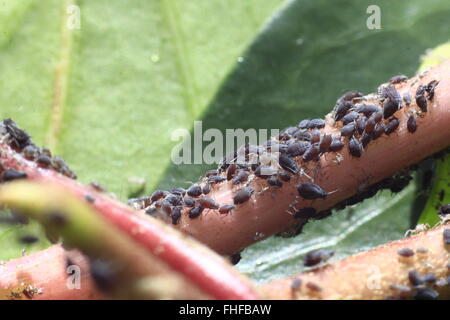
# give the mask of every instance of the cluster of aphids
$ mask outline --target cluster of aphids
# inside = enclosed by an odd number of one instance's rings
[[[0,123],[0,142],[7,144],[17,152],[23,155],[25,159],[35,162],[39,168],[52,169],[72,179],[76,179],[76,175],[68,166],[62,158],[58,156],[53,156],[48,148],[39,148],[32,142],[30,137],[26,131],[19,129],[12,119],[6,119]],[[1,181],[8,181],[20,178],[26,178],[26,173],[13,170],[6,170],[2,172]]]
[[[163,213],[165,218],[170,217],[173,224],[177,224],[180,220],[184,207],[189,218],[198,218],[205,209],[217,210],[220,214],[228,214],[238,205],[246,203],[257,190],[248,184],[257,178],[266,180],[267,188],[281,188],[285,182],[290,182],[292,175],[307,175],[298,165],[299,159],[304,163],[319,160],[321,156],[329,152],[338,153],[347,144],[350,154],[354,157],[360,157],[371,141],[375,140],[384,134],[389,135],[399,127],[399,120],[394,114],[405,105],[411,105],[412,96],[408,91],[402,97],[395,88],[396,85],[406,81],[407,77],[399,74],[391,78],[389,82],[380,86],[377,95],[364,96],[361,92],[353,91],[348,92],[338,99],[333,111],[334,126],[340,128],[340,135],[334,135],[323,132],[326,122],[322,119],[302,120],[297,126],[284,129],[279,135],[259,146],[247,144],[225,157],[217,170],[209,170],[201,183],[193,185],[186,190],[178,188],[168,191],[157,190],[151,196],[130,200],[130,204],[139,209],[145,209],[147,213],[157,215]],[[420,110],[411,111],[407,123],[408,130],[412,133],[417,130],[416,115],[426,114],[428,101],[432,100],[438,81],[433,80],[426,85],[420,85],[415,94],[415,101]],[[208,194],[214,186],[227,181],[237,187],[233,197],[233,204],[218,205]],[[299,196],[306,200],[325,199],[329,193],[312,182],[302,182],[296,186]],[[295,218],[312,219],[328,216],[332,212],[318,213],[311,206],[297,210],[293,215]],[[375,104],[366,103],[375,100]]]

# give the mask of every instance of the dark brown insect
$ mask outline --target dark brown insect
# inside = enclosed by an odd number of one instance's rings
[[[308,126],[309,129],[316,128],[320,128],[318,129],[325,127],[325,121],[322,119],[313,119],[309,121]]]
[[[303,156],[303,160],[306,162],[317,159],[320,154],[320,149],[319,144],[316,143],[311,145],[310,146]]]
[[[385,126],[382,122],[376,124],[374,129],[372,133],[372,137],[374,141],[376,139],[378,138],[383,134],[385,130]]]
[[[116,274],[115,269],[110,261],[106,261],[102,259],[98,258],[89,258],[89,268],[90,274],[94,282],[98,289],[99,289],[103,292],[111,292],[116,284],[117,283],[116,278]]]
[[[440,207],[439,215],[445,215],[450,214],[450,204],[445,204]]]
[[[392,84],[396,84],[407,81],[408,79],[409,78],[404,75],[401,74],[397,75],[396,75],[390,78],[389,81]]]
[[[202,188],[198,185],[193,185],[187,189],[187,195],[189,195],[191,197],[197,197],[201,195],[202,193]]]
[[[218,170],[212,169],[214,170],[208,170],[205,175],[206,175],[206,177],[214,176],[219,174]]]
[[[207,180],[209,184],[215,184],[220,183],[226,180],[226,177],[219,175],[215,175],[217,176],[212,176],[208,177],[208,180]]]
[[[409,248],[402,248],[397,251],[397,253],[399,256],[407,258],[410,257],[414,256],[414,254],[415,254],[413,250]]]
[[[351,137],[350,142],[349,140],[348,146],[350,154],[354,157],[358,157],[358,158],[362,156],[363,148],[362,144],[354,137]]]
[[[39,241],[39,238],[33,235],[25,235],[18,238],[20,243],[28,245],[33,244]]]
[[[245,187],[241,189],[234,195],[233,200],[233,201],[235,205],[242,204],[248,201],[253,193],[254,192],[254,188],[250,187]]]
[[[235,206],[230,204],[226,205],[224,205],[219,208],[219,213],[222,214],[227,214],[234,209],[235,209]]]
[[[355,112],[362,113],[367,117],[370,117],[373,113],[382,111],[381,107],[380,107],[376,105],[372,105],[362,104],[363,105],[358,105],[358,106],[355,110]]]
[[[413,286],[419,286],[423,284],[424,282],[423,278],[422,278],[416,270],[411,270],[413,271],[409,271],[408,276],[408,278],[410,282]]]
[[[164,200],[163,200],[161,208],[165,214],[169,215],[168,216],[172,214],[172,206],[168,201]]]
[[[227,169],[227,179],[228,181],[231,180],[236,171],[237,167],[236,164],[233,163],[232,165],[231,163]]]
[[[299,142],[295,142],[291,144],[287,147],[287,153],[292,157],[303,155],[308,148],[309,148],[310,144],[309,142],[301,141]]]
[[[289,157],[289,156],[282,154],[279,157],[278,162],[279,160],[279,165],[285,170],[295,174],[297,174],[299,171],[296,161]]]
[[[334,117],[335,121],[339,121],[340,120],[345,116],[352,106],[353,106],[351,102],[342,100],[338,100],[338,101],[334,109]]]
[[[103,186],[98,182],[90,182],[89,185],[91,188],[98,192],[103,193],[107,191],[105,187]]]
[[[202,193],[205,195],[209,194],[211,190],[211,185],[207,183],[207,184],[204,185],[202,189]]]
[[[425,92],[427,88],[426,86],[421,85],[417,88],[415,98],[417,106],[421,109],[422,112],[427,112],[427,100],[425,96]]]
[[[195,199],[194,199],[190,197],[185,197],[183,200],[186,207],[194,207],[195,205]]]
[[[269,177],[271,178],[267,179],[267,183],[272,186],[281,187],[283,186],[282,182],[280,181],[275,177]]]
[[[372,136],[366,132],[364,132],[361,136],[360,141],[364,149],[365,148],[366,148],[369,143],[372,139]]]
[[[417,123],[414,116],[412,115],[410,115],[407,121],[407,128],[409,132],[414,133],[417,129]]]
[[[325,249],[320,249],[308,253],[305,257],[304,260],[304,265],[308,267],[316,266],[317,265],[321,263],[323,263],[327,261],[334,255],[334,251],[329,250]]]
[[[316,214],[316,209],[312,207],[306,207],[298,210],[293,216],[297,219],[309,219],[313,218]]]
[[[298,128],[303,129],[307,129],[309,125],[310,120],[308,119],[303,119],[305,120],[301,120],[298,125]]]
[[[172,189],[171,188],[170,193],[180,196],[184,196],[186,194],[186,190],[185,189],[181,187],[177,187],[177,188]]]
[[[197,202],[201,207],[209,209],[218,209],[219,207],[219,205],[211,198],[207,196],[202,196],[201,198],[197,199]]]
[[[428,94],[428,100],[433,100],[434,96],[434,91],[437,86],[439,83],[440,82],[436,80],[432,80],[431,83],[430,81],[426,87],[426,90]]]
[[[183,198],[177,195],[172,194],[168,194],[164,199],[164,201],[167,201],[170,205],[175,206],[181,206],[183,202]]]
[[[241,259],[241,255],[240,253],[236,253],[230,256],[230,261],[232,265],[237,265]]]
[[[392,86],[388,86],[383,89],[382,93],[382,97],[387,98],[384,100],[383,107],[383,115],[385,119],[389,118],[390,117],[398,110],[402,107],[402,99],[400,95],[397,90],[393,87]]]
[[[189,210],[188,214],[189,218],[194,219],[200,216],[204,209],[203,207],[198,206]]]
[[[372,133],[375,127],[376,123],[375,119],[371,116],[367,121],[365,124],[364,131],[364,132],[369,134]]]
[[[359,113],[353,111],[345,115],[342,119],[343,124],[346,125],[352,122],[354,122],[359,115]]]
[[[404,101],[406,105],[410,105],[412,100],[411,94],[409,92],[405,92],[403,95],[403,101]]]
[[[28,133],[18,128],[14,121],[8,118],[3,121],[3,126],[4,124],[5,128],[11,139],[9,142],[13,147],[22,150],[27,146],[31,144],[31,138],[28,134]]]
[[[423,276],[423,278],[424,282],[428,284],[433,284],[437,282],[437,279],[435,275],[431,273],[429,273]]]
[[[303,182],[305,183],[300,183],[297,187],[298,192],[301,197],[308,200],[312,200],[320,198],[324,199],[327,197],[328,193],[329,192],[327,192],[317,185],[311,182]]]
[[[355,125],[357,130],[359,134],[362,134],[364,131],[366,125],[367,119],[365,116],[359,116],[355,121]]]
[[[329,149],[331,145],[332,141],[332,135],[328,134],[324,134],[323,136],[322,134],[319,144],[319,148],[321,153],[327,152]]]
[[[399,126],[399,122],[398,118],[394,117],[386,125],[385,130],[385,134],[389,135],[395,131],[398,127]]]
[[[330,150],[334,152],[340,151],[344,146],[344,143],[339,139],[341,138],[334,138],[330,146]]]
[[[6,181],[10,181],[20,179],[25,179],[27,178],[27,174],[24,172],[19,171],[10,169],[8,169],[4,171],[3,172],[1,175],[1,180]]]
[[[316,143],[320,141],[321,133],[319,130],[315,129],[311,132],[311,138],[310,142],[312,143]]]
[[[443,238],[444,242],[446,245],[450,245],[450,229],[445,229],[443,233]]]
[[[37,164],[43,167],[47,167],[51,165],[51,158],[45,155],[40,155],[36,160]]]
[[[363,97],[364,95],[364,94],[358,91],[354,90],[353,91],[349,91],[343,94],[339,99],[339,100],[350,101],[351,101],[356,98]]]
[[[347,137],[352,136],[356,128],[354,123],[350,123],[341,128],[341,135]]]
[[[417,289],[413,294],[413,299],[418,300],[435,300],[439,298],[439,293],[434,290],[430,288],[417,288]]]
[[[291,178],[290,174],[286,172],[279,172],[278,175],[279,179],[280,179],[285,182],[289,182]]]
[[[179,206],[175,207],[172,210],[171,218],[172,222],[173,225],[177,225],[179,222],[181,218],[181,207],[177,207]]]
[[[87,193],[84,197],[86,201],[90,203],[94,203],[96,199],[92,195],[88,194]]]
[[[232,180],[232,182],[235,186],[236,185],[240,183],[242,183],[248,180],[249,172],[241,169],[242,170],[239,170],[237,174],[236,174]]]
[[[164,197],[168,194],[166,191],[162,190],[157,190],[153,192],[151,196],[151,201],[154,202]]]

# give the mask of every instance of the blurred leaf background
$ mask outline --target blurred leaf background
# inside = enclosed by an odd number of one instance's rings
[[[347,90],[354,89],[369,93],[395,73],[414,75],[426,50],[449,40],[450,2],[445,0],[375,1],[353,0],[196,0],[77,0],[0,0],[0,114],[2,118],[11,117],[32,135],[36,144],[48,146],[67,161],[82,182],[99,181],[123,200],[127,195],[127,177],[144,177],[147,182],[146,194],[158,187],[187,186],[211,166],[195,165],[173,166],[170,161],[171,148],[179,141],[171,141],[171,133],[178,128],[191,129],[195,119],[203,120],[203,129],[212,128],[282,128],[309,117],[321,117],[332,108],[337,97]],[[302,271],[302,255],[312,249],[328,246],[337,251],[334,260],[400,237],[416,222],[417,192],[422,190],[415,183],[396,195],[386,192],[323,221],[310,223],[301,235],[292,239],[271,238],[245,250],[238,268],[260,283]],[[20,255],[23,246],[16,241],[18,234],[31,231],[5,226],[0,234],[0,258],[7,259]],[[369,30],[366,25],[368,6],[376,4],[381,9],[381,30]],[[67,24],[78,7],[80,11],[80,29],[70,29]],[[44,241],[26,249],[30,252],[49,245]]]

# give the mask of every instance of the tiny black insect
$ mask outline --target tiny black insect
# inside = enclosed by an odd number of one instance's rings
[[[51,158],[45,155],[40,155],[36,160],[37,164],[43,167],[47,167],[51,165]]]
[[[308,253],[305,257],[304,260],[304,265],[308,267],[315,266],[328,260],[334,255],[334,251],[329,250],[325,249],[320,249]]]
[[[235,206],[230,204],[226,205],[224,205],[219,208],[219,213],[222,214],[227,214],[235,208]]]
[[[309,141],[312,139],[312,134],[306,131],[300,130],[294,134],[294,138],[298,140]]]
[[[330,146],[330,150],[334,152],[340,151],[344,146],[344,143],[339,139],[341,138],[334,138]]]
[[[306,207],[298,210],[293,216],[297,219],[309,219],[313,218],[316,214],[316,209],[312,207]]]
[[[413,250],[409,248],[402,248],[397,251],[397,253],[399,256],[407,258],[410,257],[414,256],[414,254],[415,254]]]
[[[425,92],[427,88],[426,86],[421,85],[417,88],[415,98],[417,106],[421,109],[422,112],[427,112],[427,100],[425,96]]]
[[[88,194],[87,193],[84,197],[86,201],[90,203],[94,203],[96,199],[92,195]]]
[[[355,121],[356,128],[359,134],[362,134],[364,131],[366,125],[367,119],[365,116],[359,116]]]
[[[362,144],[354,137],[352,137],[349,142],[348,145],[349,150],[350,154],[354,157],[358,157],[358,158],[362,156],[363,148]]]
[[[433,284],[437,282],[437,278],[434,274],[430,273],[426,274],[423,277],[424,282],[428,284]]]
[[[177,207],[179,206],[172,208],[171,221],[172,219],[172,224],[177,225],[179,222],[181,218],[181,207]]]
[[[364,132],[361,136],[360,141],[364,149],[365,148],[366,148],[369,143],[372,139],[372,138],[371,134],[370,134],[366,132]]]
[[[283,186],[282,182],[280,181],[275,177],[269,177],[271,178],[267,179],[267,183],[272,186],[281,187]]]
[[[364,131],[365,132],[369,134],[372,133],[375,127],[376,123],[375,119],[371,116],[367,121],[365,124]]]
[[[311,182],[305,182],[298,185],[297,184],[297,189],[300,196],[305,199],[310,200],[312,200],[320,198],[324,199],[327,197],[328,193],[329,192],[327,192],[317,185]]]
[[[248,180],[249,172],[241,169],[232,179],[232,183],[235,185],[240,184],[238,183],[242,183]]]
[[[19,237],[19,242],[20,242],[27,245],[33,244],[39,241],[39,238],[37,236],[31,235],[26,235]]]
[[[226,177],[219,175],[215,175],[217,176],[212,176],[208,177],[208,183],[211,184],[215,184],[220,183],[226,180]]]
[[[201,195],[202,193],[202,188],[198,185],[193,185],[187,189],[187,194],[191,197],[197,197]]]
[[[307,129],[309,125],[310,120],[308,119],[303,119],[305,120],[301,120],[298,125],[298,128],[303,129]]]
[[[382,110],[379,106],[375,105],[371,105],[363,104],[362,105],[358,105],[358,107],[354,110],[359,113],[363,113],[366,117],[370,117],[373,113],[377,112],[381,112]]]
[[[23,152],[24,157],[29,160],[34,160],[38,155],[38,149],[33,145],[29,145],[25,147],[22,152]]]
[[[295,142],[291,144],[287,147],[287,153],[292,157],[303,155],[308,148],[309,148],[310,144],[309,142],[301,141],[299,142]]]
[[[352,106],[353,106],[351,102],[342,100],[338,100],[338,101],[334,109],[334,117],[335,121],[339,121],[340,120],[345,116]]]
[[[194,219],[200,216],[201,214],[204,209],[203,207],[198,206],[189,210],[188,214],[189,218]]]
[[[185,197],[183,200],[186,207],[194,207],[195,205],[195,199],[194,199],[190,197]]]
[[[164,199],[164,201],[166,201],[173,206],[181,206],[183,202],[183,201],[182,197],[172,194],[168,194]]]
[[[184,188],[178,187],[173,189],[172,190],[171,188],[170,193],[180,196],[184,196],[186,194],[186,190]]]
[[[207,196],[202,196],[201,198],[197,199],[197,202],[201,207],[209,209],[218,209],[219,207],[219,205],[211,198]]]
[[[282,154],[279,157],[278,162],[279,160],[279,165],[285,170],[295,174],[297,174],[299,171],[296,161],[294,160],[290,157],[286,155]]]
[[[319,130],[315,129],[311,132],[311,138],[310,142],[313,143],[319,142],[320,141],[321,133]]]
[[[438,299],[439,295],[439,293],[432,289],[428,288],[419,288],[414,292],[413,297],[416,300],[434,300]]]
[[[10,181],[19,179],[23,179],[27,178],[27,174],[23,172],[18,171],[16,170],[8,169],[4,171],[1,176],[1,180],[6,181]]]
[[[419,286],[425,283],[423,279],[416,270],[410,270],[408,274],[408,278],[410,282],[413,286]]]
[[[232,165],[231,163],[227,169],[227,179],[228,181],[231,180],[235,173],[237,168],[236,164],[233,163]]]
[[[414,133],[417,129],[417,123],[414,116],[412,115],[410,115],[407,121],[407,128],[409,132]]]
[[[428,94],[428,100],[432,100],[434,97],[434,91],[437,86],[439,83],[440,82],[436,80],[432,80],[431,83],[430,81],[426,87],[426,90]]]
[[[248,201],[254,191],[254,188],[250,187],[246,187],[241,189],[234,195],[233,200],[233,201],[235,205],[242,204]]]
[[[320,154],[320,149],[319,144],[316,143],[311,145],[310,146],[304,154],[303,156],[303,160],[306,162],[318,159],[318,158]]]
[[[157,190],[153,192],[151,196],[151,201],[154,202],[166,196],[167,195],[167,191],[161,190]]]
[[[408,79],[409,78],[404,75],[401,74],[397,75],[396,75],[390,78],[389,81],[392,84],[396,84],[407,81]]]
[[[209,194],[211,190],[211,185],[207,183],[207,184],[204,185],[202,189],[202,193],[205,195]]]
[[[446,205],[442,205],[440,208],[439,214],[441,215],[445,215],[450,214],[450,204],[444,204]]]
[[[364,94],[358,91],[354,90],[353,90],[345,93],[341,96],[339,100],[350,101],[351,101],[356,98],[363,97]]]
[[[399,119],[395,117],[394,116],[386,125],[385,130],[385,134],[389,135],[395,131],[398,128],[399,124]]]
[[[101,291],[106,292],[111,292],[116,282],[115,277],[115,273],[113,268],[110,262],[105,261],[98,258],[90,258],[89,260],[90,274],[96,285]]]
[[[232,265],[234,265],[238,264],[241,259],[241,255],[240,253],[236,253],[230,256],[230,261]]]
[[[354,132],[356,129],[356,127],[354,123],[350,123],[341,128],[341,135],[347,137],[352,136]]]
[[[308,126],[309,129],[316,128],[320,128],[318,129],[325,127],[325,121],[322,119],[313,119],[309,121]]]
[[[385,125],[381,122],[376,124],[374,129],[372,133],[372,137],[374,140],[378,138],[384,133],[385,129]]]
[[[332,135],[328,134],[325,134],[321,136],[319,144],[319,148],[321,153],[327,152],[329,149],[331,145],[332,141]]]
[[[345,115],[342,119],[343,124],[346,125],[354,121],[359,115],[359,113],[353,111]]]
[[[218,170],[212,169],[214,170],[208,170],[205,175],[206,175],[206,177],[214,176],[219,174]]]
[[[406,105],[410,105],[412,100],[411,94],[409,92],[405,92],[403,95],[403,101],[404,101]]]

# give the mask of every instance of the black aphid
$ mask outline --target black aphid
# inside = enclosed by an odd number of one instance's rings
[[[24,172],[16,171],[18,170],[6,169],[1,175],[1,180],[6,181],[10,181],[19,179],[23,179],[27,178],[27,174]]]
[[[194,199],[190,197],[185,197],[183,200],[185,206],[188,207],[194,207],[195,205],[195,199]]]
[[[202,193],[205,195],[209,194],[211,190],[211,185],[207,183],[207,184],[204,185],[202,189]]]
[[[183,198],[177,195],[172,194],[168,194],[164,199],[164,201],[166,201],[172,205],[173,206],[181,206],[183,202]]]
[[[220,183],[226,180],[226,177],[218,175],[214,176],[212,176],[208,177],[208,180],[207,180],[209,184],[215,184]]]
[[[355,121],[355,125],[357,130],[359,134],[362,134],[364,131],[366,125],[367,119],[365,116],[359,116]]]
[[[382,111],[381,107],[377,106],[378,105],[373,105],[361,104],[363,105],[358,105],[358,107],[354,110],[359,113],[363,113],[366,117],[370,117],[373,113]]]
[[[276,175],[278,175],[279,179],[285,182],[289,182],[291,178],[290,174],[286,172],[280,172]]]
[[[162,202],[161,209],[164,210],[162,211],[168,215],[168,216],[172,214],[172,206],[168,201],[164,200]]]
[[[40,155],[36,160],[37,164],[43,167],[47,167],[51,165],[51,158],[45,155]]]
[[[33,244],[39,241],[39,238],[33,235],[25,235],[18,238],[20,243],[28,245]]]
[[[235,208],[235,206],[230,204],[226,205],[224,205],[219,208],[219,213],[222,214],[227,214]]]
[[[406,75],[398,74],[400,75],[396,75],[390,78],[389,81],[392,84],[396,84],[407,81],[408,77],[404,76]]]
[[[425,92],[427,88],[426,86],[421,85],[417,88],[415,98],[417,106],[421,109],[422,112],[427,112],[427,100],[425,96]]]
[[[307,129],[309,125],[310,120],[309,119],[305,119],[301,121],[300,121],[298,125],[298,128],[303,129]]]
[[[186,194],[186,190],[184,188],[180,187],[176,187],[176,188],[170,190],[170,193],[180,196],[184,196]]]
[[[330,146],[330,150],[334,152],[340,151],[344,146],[344,143],[339,139],[341,138],[334,138]]]
[[[437,278],[434,274],[430,273],[426,274],[423,277],[424,282],[428,284],[435,284],[437,282]]]
[[[188,214],[189,218],[194,219],[201,215],[201,214],[204,209],[205,208],[201,207],[197,206],[198,207],[195,207],[189,210]]]
[[[202,193],[202,188],[198,185],[193,185],[187,189],[187,195],[189,195],[191,197],[197,197],[201,195]]]
[[[234,195],[233,200],[233,201],[235,205],[242,204],[248,201],[254,191],[254,188],[250,187],[246,187],[241,189]]]
[[[298,140],[309,141],[310,141],[312,137],[311,133],[307,132],[308,131],[299,130],[294,134],[294,138]]]
[[[441,215],[445,215],[450,214],[450,204],[444,204],[446,205],[442,205],[440,208],[439,214]]]
[[[84,197],[86,201],[90,203],[94,203],[96,199],[90,194],[86,194]]]
[[[232,179],[235,173],[237,168],[236,164],[233,163],[232,165],[231,163],[227,169],[227,179],[228,181]]]
[[[33,160],[38,156],[39,152],[37,148],[33,145],[29,145],[25,147],[22,152],[23,152],[24,157],[29,160]]]
[[[30,144],[31,144],[31,138],[28,134],[28,133],[18,128],[14,121],[10,119],[5,119],[3,122],[4,127],[5,125],[6,130],[10,137],[10,144],[15,148],[17,148],[21,150],[23,149]]]
[[[206,177],[214,176],[219,174],[218,170],[212,169],[214,170],[208,170],[205,175],[206,175]]]
[[[298,219],[302,218],[303,219],[309,219],[313,218],[316,214],[316,209],[312,207],[306,207],[298,210],[293,216]]]
[[[305,257],[304,260],[304,265],[308,267],[316,266],[317,265],[321,263],[323,263],[330,259],[334,254],[334,251],[329,250],[325,249],[320,249],[308,253]]]
[[[110,262],[105,261],[97,258],[90,258],[89,260],[90,274],[96,285],[101,291],[106,292],[111,292],[116,282],[114,270]]]
[[[360,141],[359,141],[354,137],[352,137],[348,143],[348,146],[350,154],[354,157],[358,157],[358,158],[362,156],[363,148],[363,147]]]
[[[352,136],[354,132],[356,129],[356,127],[354,123],[350,123],[341,128],[341,135],[346,137],[351,136]]]
[[[235,185],[239,184],[240,183],[246,182],[248,178],[249,174],[249,172],[241,169],[232,179],[232,183]]]
[[[382,97],[387,98],[384,100],[383,107],[383,115],[385,119],[386,119],[390,117],[398,110],[402,107],[402,99],[400,95],[397,90],[393,87],[392,86],[388,86],[388,87],[383,88],[382,95]]]
[[[295,174],[297,174],[299,171],[296,161],[294,160],[290,157],[286,155],[282,154],[279,157],[278,162],[279,160],[279,165],[285,170]]]
[[[366,132],[364,132],[361,136],[360,141],[364,149],[365,148],[366,148],[369,143],[372,139],[372,136]]]
[[[272,186],[281,187],[283,186],[281,185],[283,185],[281,181],[280,181],[275,177],[269,177],[271,178],[267,179],[267,183]]]
[[[366,122],[365,124],[364,131],[365,132],[369,134],[372,133],[375,127],[376,123],[375,119],[371,116]]]
[[[426,87],[426,90],[428,94],[428,100],[432,100],[434,97],[434,91],[437,86],[439,83],[440,82],[436,80],[432,80],[431,83],[430,81]]]
[[[287,147],[287,154],[292,157],[303,155],[308,148],[309,148],[310,144],[309,142],[301,141],[299,142],[295,142],[291,144]]]
[[[197,202],[201,207],[209,209],[218,209],[219,207],[219,205],[211,198],[207,196],[202,196],[201,198],[197,199]]]
[[[385,129],[385,125],[381,122],[376,124],[374,129],[372,133],[372,137],[374,140],[378,138],[384,133]]]
[[[273,171],[271,167],[267,165],[259,165],[254,171],[255,176],[259,177],[260,178],[264,179],[268,178],[272,174]],[[270,173],[271,173],[271,174],[267,174]]]
[[[413,294],[413,298],[416,300],[434,300],[438,299],[439,295],[439,293],[432,289],[428,288],[418,288]]]
[[[410,257],[414,256],[414,254],[415,254],[413,250],[409,248],[402,248],[398,250],[397,253],[399,256],[407,258]]]
[[[395,131],[398,128],[399,124],[399,119],[395,117],[394,117],[386,124],[385,129],[385,134],[389,135]]]
[[[406,105],[410,105],[412,100],[411,94],[409,92],[405,92],[403,95],[403,101],[404,101]]]
[[[359,113],[353,111],[345,115],[342,119],[343,124],[346,125],[352,122],[354,122],[359,115]]]
[[[317,185],[311,182],[303,182],[305,183],[300,183],[297,187],[298,192],[301,197],[308,200],[312,200],[320,198],[324,199],[327,197],[328,193],[329,192],[327,192]]]
[[[322,135],[320,140],[319,143],[319,148],[321,153],[324,153],[328,151],[331,145],[332,141],[332,135],[328,134],[323,134],[325,135]]]
[[[312,143],[316,143],[320,141],[321,133],[319,130],[315,129],[311,132],[311,138],[310,142]]]
[[[177,207],[179,206],[172,208],[171,221],[172,219],[172,224],[177,225],[179,222],[181,218],[181,207]]]
[[[414,116],[412,115],[410,115],[407,121],[407,128],[409,132],[414,133],[417,129],[417,123]]]
[[[167,191],[161,190],[157,190],[153,192],[151,196],[151,201],[154,202],[164,197],[168,194]]]
[[[413,271],[409,271],[408,276],[408,278],[410,282],[413,286],[419,286],[425,283],[423,279],[416,270],[411,270]]]
[[[313,119],[309,121],[308,126],[309,129],[316,128],[320,128],[318,129],[325,127],[325,121],[322,119]]]
[[[349,91],[345,93],[341,96],[339,100],[350,101],[351,101],[356,98],[363,97],[363,93],[359,92],[360,91],[352,90],[354,91]]]
[[[444,242],[446,245],[450,245],[450,229],[445,229],[443,233],[443,238]]]
[[[241,259],[241,255],[240,253],[236,253],[230,256],[230,261],[232,265],[234,265],[238,264]]]
[[[351,102],[342,100],[338,100],[338,101],[334,109],[334,117],[335,121],[339,121],[340,120],[345,116],[352,106],[353,106]]]
[[[318,158],[320,154],[320,148],[318,143],[317,143],[310,145],[310,146],[304,154],[303,156],[303,160],[306,162],[313,160],[318,159]]]

